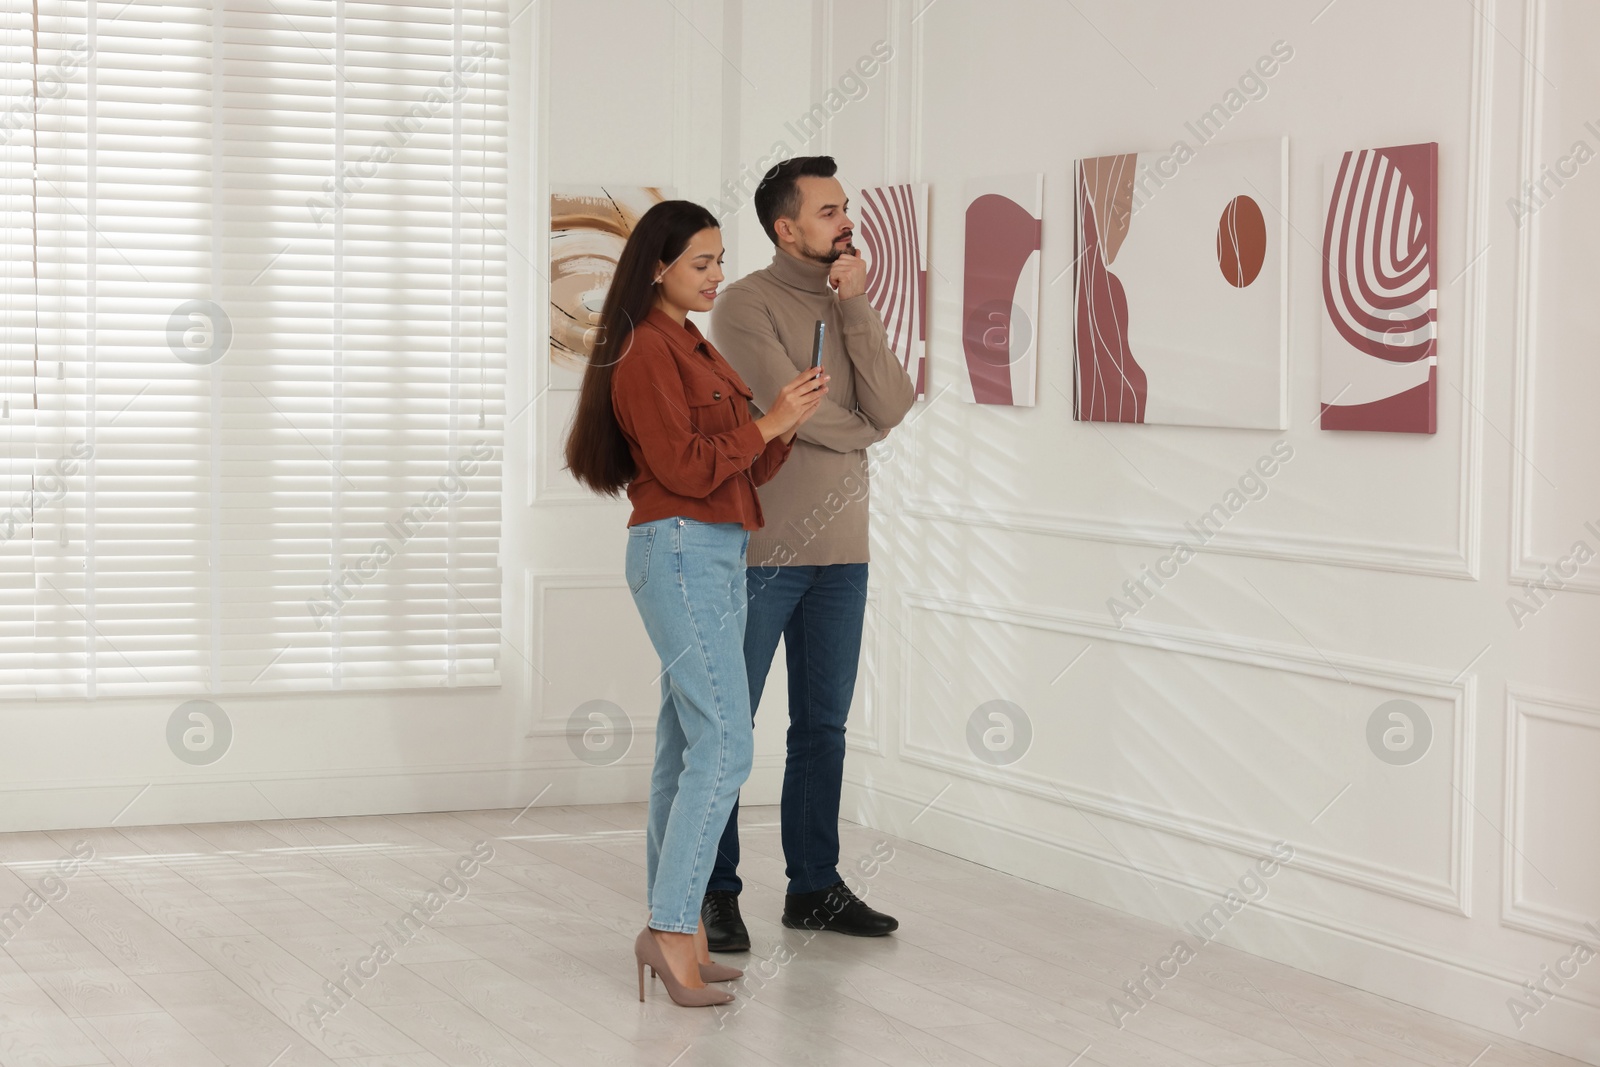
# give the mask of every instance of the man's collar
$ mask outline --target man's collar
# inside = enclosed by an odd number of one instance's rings
[[[769,270],[777,279],[794,288],[813,293],[828,293],[831,288],[827,282],[831,266],[806,259],[802,259],[777,248]]]

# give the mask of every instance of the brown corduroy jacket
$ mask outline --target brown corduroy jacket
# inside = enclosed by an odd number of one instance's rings
[[[767,442],[753,420],[750,388],[690,321],[681,325],[659,309],[654,309],[634,330],[612,378],[612,405],[638,471],[626,489],[633,509],[628,525],[679,516],[710,523],[737,522],[746,530],[758,530],[764,522],[756,487],[771,479],[788,457],[792,448],[779,437]]]

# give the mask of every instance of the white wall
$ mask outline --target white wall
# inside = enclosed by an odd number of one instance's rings
[[[831,130],[831,147],[855,184],[909,178],[933,183],[930,398],[959,378],[963,180],[1036,169],[1046,174],[1039,406],[1024,410],[977,408],[948,395],[925,403],[887,466],[894,492],[878,496],[876,587],[883,604],[876,754],[852,759],[849,802],[855,817],[1125,910],[1176,923],[1195,918],[1277,840],[1297,856],[1228,926],[1225,940],[1254,952],[1600,1063],[1600,963],[1588,966],[1518,1030],[1505,1001],[1600,919],[1600,674],[1592,650],[1600,629],[1600,562],[1518,627],[1506,600],[1581,539],[1600,552],[1593,458],[1600,436],[1586,403],[1596,392],[1593,246],[1600,213],[1600,168],[1579,171],[1522,227],[1506,203],[1528,172],[1571,152],[1576,138],[1599,150],[1598,77],[1584,55],[1600,24],[1588,3],[1315,3],[941,3],[850,7],[850,24],[829,27],[835,61],[897,26],[907,36],[905,97],[880,101],[911,151],[885,159],[881,118],[848,111]],[[1294,52],[1220,137],[1290,136],[1290,428],[1286,433],[1078,424],[1071,419],[1072,160],[1169,145],[1279,40]],[[1317,429],[1323,162],[1347,148],[1440,142],[1441,383],[1436,437],[1325,433]],[[1105,604],[1281,437],[1295,454],[1217,541],[1120,630]],[[1365,742],[1370,713],[1396,697],[1422,706],[1435,732],[1427,755],[1407,767],[1380,762]],[[982,702],[1015,702],[1031,722],[1032,743],[1016,763],[992,767],[972,757],[965,723]]]
[[[847,774],[846,815],[1115,907],[1176,924],[1200,914],[1277,840],[1297,856],[1227,928],[1226,942],[1600,1064],[1600,962],[1516,1031],[1505,1000],[1600,917],[1600,657],[1600,563],[1517,628],[1506,600],[1580,539],[1600,550],[1600,506],[1592,473],[1600,432],[1585,403],[1600,392],[1591,263],[1600,205],[1600,164],[1585,166],[1519,227],[1506,200],[1581,138],[1600,149],[1599,76],[1582,52],[1600,25],[1583,0],[1217,2],[788,0],[516,0],[511,329],[504,534],[505,637],[502,690],[233,701],[234,748],[211,768],[180,766],[164,745],[169,701],[2,708],[5,829],[644,799],[652,742],[656,664],[620,577],[627,506],[588,498],[560,471],[560,442],[575,394],[549,390],[544,345],[545,202],[552,182],[666,183],[707,203],[784,139],[792,153],[833,151],[850,186],[911,179],[932,183],[930,396],[879,451],[871,608]],[[1221,136],[1290,136],[1290,430],[1284,433],[1074,424],[1070,405],[1071,162],[1077,157],[1167,145],[1279,39],[1295,53]],[[1441,380],[1436,437],[1323,433],[1316,428],[1322,161],[1347,147],[1440,141]],[[976,408],[940,391],[958,381],[963,181],[972,176],[1039,170],[1047,174],[1039,406],[1025,410]],[[1122,630],[1104,603],[1282,436],[1296,455],[1214,543]],[[1380,763],[1364,740],[1370,712],[1393,697],[1417,702],[1435,730],[1427,756],[1408,767]],[[628,755],[605,767],[574,758],[564,732],[573,709],[594,698],[621,705],[635,733]],[[1019,704],[1032,726],[1030,747],[1006,767],[979,762],[965,740],[972,711],[994,698]],[[789,127],[881,38],[896,54],[808,145]],[[758,717],[758,757],[747,800],[775,801],[784,721],[781,659]],[[730,277],[765,264],[770,249],[747,204],[725,224]]]

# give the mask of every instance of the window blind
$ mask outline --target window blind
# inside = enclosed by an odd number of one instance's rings
[[[0,306],[0,442],[0,612],[0,693],[26,692],[31,677],[34,579],[27,531],[31,516],[35,443],[34,374],[33,163],[33,37],[31,9],[8,3],[0,14],[0,92],[4,93],[0,123],[0,216],[0,272],[4,288]]]
[[[34,0],[5,0],[4,75],[10,102],[27,113],[0,151],[5,198],[4,484],[16,531],[0,545],[0,695],[33,698],[484,685],[498,684],[500,472],[505,340],[505,14],[502,0]]]

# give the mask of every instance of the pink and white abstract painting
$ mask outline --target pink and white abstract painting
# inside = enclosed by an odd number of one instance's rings
[[[1287,231],[1282,215],[1287,183],[1287,140],[1277,138],[1187,149],[1187,155],[1142,152],[1082,159],[1076,167],[1077,249],[1074,312],[1075,379],[1074,416],[1079,421],[1280,429],[1287,427]]]
[[[1436,433],[1437,349],[1437,142],[1347,152],[1326,170],[1328,199],[1323,248],[1323,292],[1324,318],[1321,387],[1321,429],[1430,433]]]
[[[891,350],[896,354],[915,385],[918,399],[925,395],[928,191],[928,184],[903,184],[860,189],[854,242],[867,267],[867,298],[884,322]]]
[[[1043,174],[969,180],[966,191],[962,337],[966,368],[962,396],[970,403],[1032,407],[1036,402],[1038,309],[1040,290]]]

